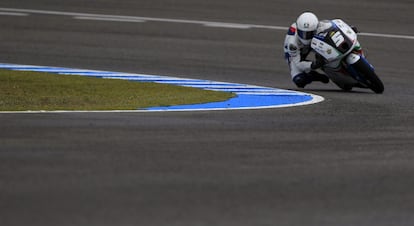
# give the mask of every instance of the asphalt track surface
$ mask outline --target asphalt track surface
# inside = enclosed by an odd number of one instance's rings
[[[325,101],[314,105],[279,109],[205,112],[28,114],[0,114],[0,225],[283,225],[414,225],[414,95],[412,54],[414,50],[413,39],[361,36],[360,41],[385,85],[385,94],[378,95],[366,90],[343,92],[333,85],[311,84],[304,90],[325,97]],[[241,29],[156,21],[138,22],[118,22],[78,19],[68,16],[15,13],[0,13],[0,62],[68,67],[177,76],[269,86],[294,90],[283,58],[282,47],[285,31],[269,29]],[[339,17],[357,26],[362,32],[414,36],[413,16],[414,4],[410,1],[335,1],[327,0],[307,1],[187,0],[167,1],[155,0],[125,1],[105,0],[99,1],[1,0],[0,7],[35,9],[103,14],[281,26],[288,26],[303,10],[313,10],[321,18]]]

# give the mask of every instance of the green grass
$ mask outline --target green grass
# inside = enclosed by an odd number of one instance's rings
[[[123,80],[105,79],[71,75],[61,75],[46,73],[20,71],[0,70],[0,111],[72,110],[132,110],[156,106],[166,106],[212,102],[227,100],[235,95],[231,93],[209,91],[193,88],[153,83],[132,82]]]

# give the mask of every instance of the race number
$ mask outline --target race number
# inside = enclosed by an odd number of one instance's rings
[[[342,34],[340,33],[342,32],[337,31],[339,32],[337,32],[333,35],[331,39],[332,39],[332,40],[338,48],[345,40]]]

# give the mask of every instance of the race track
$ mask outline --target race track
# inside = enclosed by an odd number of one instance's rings
[[[379,95],[367,90],[357,89],[353,92],[343,92],[332,84],[310,84],[304,91],[323,96],[325,101],[313,105],[265,110],[126,113],[0,114],[0,225],[14,226],[27,225],[51,226],[58,225],[224,225],[292,225],[321,226],[344,225],[403,226],[414,225],[414,91],[412,54],[414,50],[413,2],[401,0],[334,1],[322,0],[311,1],[185,0],[102,0],[96,1],[2,0],[0,6],[0,62],[153,74],[294,89],[283,56],[282,45],[285,33],[282,28],[289,26],[303,10],[312,10],[321,18],[339,17],[358,27],[361,32],[360,41],[385,86],[384,94]],[[97,14],[101,16],[48,13],[44,11]],[[132,16],[116,20],[109,15]],[[9,9],[31,9],[26,11]]]

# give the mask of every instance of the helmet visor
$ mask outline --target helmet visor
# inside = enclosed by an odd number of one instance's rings
[[[299,37],[305,40],[308,40],[312,39],[316,32],[317,31],[306,31],[298,30],[298,33]]]

